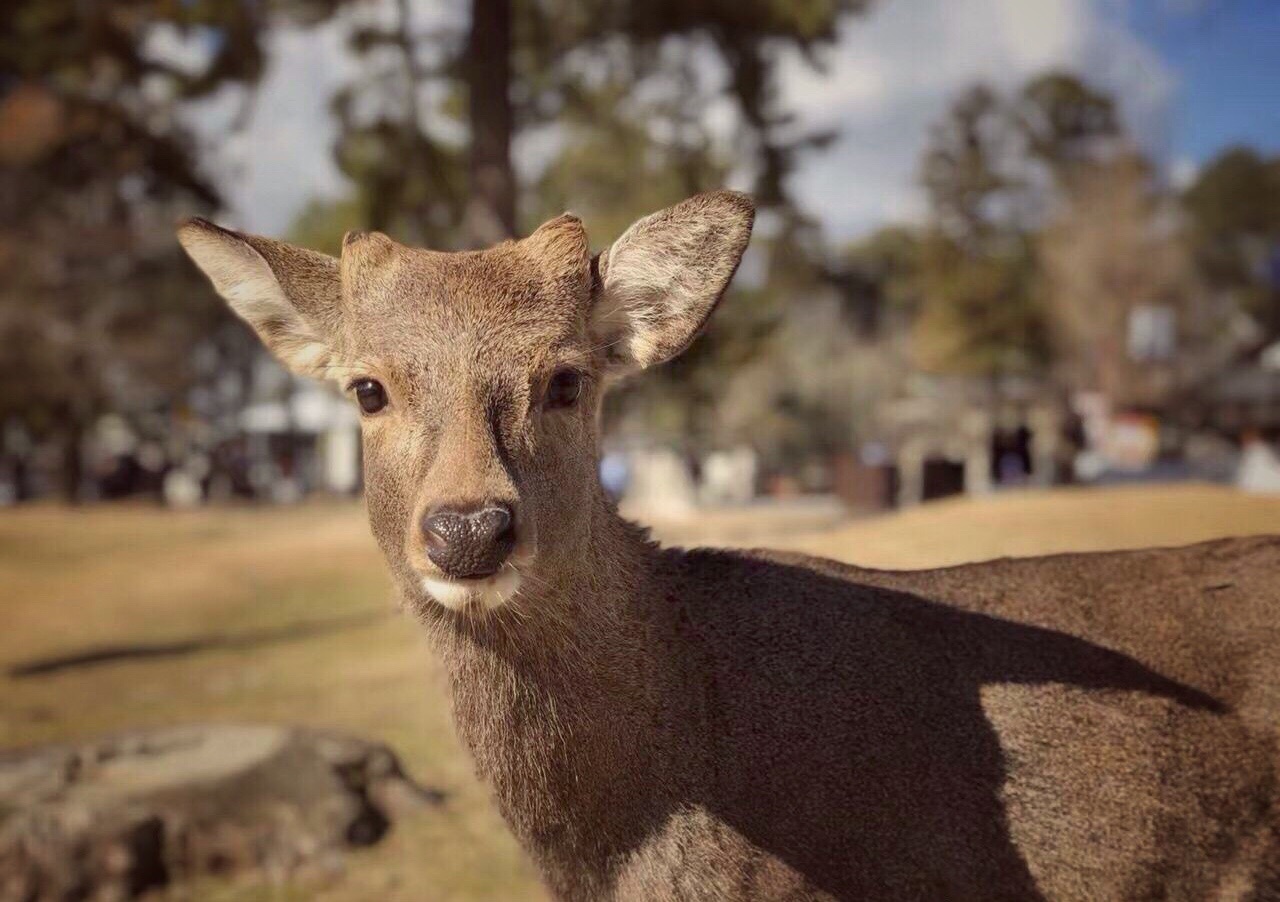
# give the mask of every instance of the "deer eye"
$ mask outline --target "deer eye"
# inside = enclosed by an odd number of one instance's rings
[[[549,382],[544,400],[544,407],[548,409],[563,408],[571,406],[576,402],[580,394],[582,378],[581,374],[575,370],[569,369],[563,369],[556,372]]]
[[[375,380],[366,378],[354,381],[349,387],[355,394],[358,403],[362,411],[366,414],[374,414],[386,407],[388,400],[384,387]]]

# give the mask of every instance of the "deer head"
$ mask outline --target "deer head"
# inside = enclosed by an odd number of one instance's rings
[[[500,607],[520,588],[522,574],[548,580],[574,560],[589,539],[587,511],[604,500],[597,478],[598,416],[603,390],[613,378],[671,359],[693,340],[722,296],[747,245],[753,220],[753,203],[743,194],[714,191],[639,220],[610,247],[592,259],[583,223],[569,213],[547,222],[526,238],[476,252],[444,253],[406,247],[379,233],[349,233],[339,259],[193,219],[179,228],[179,241],[220,293],[281,361],[294,372],[337,381],[361,410],[367,502],[372,529],[406,598],[423,605],[430,598],[453,610]]]

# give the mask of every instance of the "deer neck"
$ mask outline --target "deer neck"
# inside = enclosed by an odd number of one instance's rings
[[[518,610],[499,609],[486,625],[473,625],[457,620],[438,632],[452,689],[457,729],[474,756],[479,774],[491,784],[507,822],[549,871],[581,872],[581,863],[595,859],[601,867],[633,844],[635,829],[649,820],[639,809],[662,806],[653,787],[675,788],[671,763],[678,740],[670,733],[676,701],[668,658],[658,654],[663,606],[646,602],[663,594],[657,586],[659,551],[639,528],[623,520],[602,499],[576,566],[559,580],[527,586],[520,594]]]

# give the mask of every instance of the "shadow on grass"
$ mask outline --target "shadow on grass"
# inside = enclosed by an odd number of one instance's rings
[[[182,656],[212,650],[240,650],[308,638],[366,625],[390,616],[391,611],[366,611],[315,621],[298,623],[242,635],[215,635],[153,643],[135,643],[99,646],[18,663],[7,669],[7,675],[18,679],[42,676],[67,670],[81,669],[123,661]]]

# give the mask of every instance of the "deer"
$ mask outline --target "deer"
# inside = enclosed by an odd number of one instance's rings
[[[346,234],[338,258],[193,219],[179,227],[179,241],[216,290],[290,371],[336,382],[360,409],[367,515],[400,596],[443,662],[458,733],[509,826],[557,898],[568,900],[923,900],[1280,899],[1280,536],[1227,539],[1181,548],[1061,555],[904,572],[872,570],[786,552],[664,548],[622,516],[597,479],[603,393],[619,380],[673,358],[693,342],[722,298],[749,242],[755,211],[748,195],[724,190],[700,194],[640,220],[594,255],[581,219],[566,212],[524,237],[481,250],[444,252],[408,247],[377,231]]]

